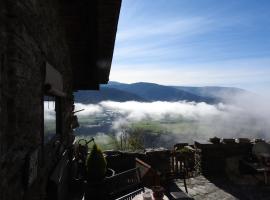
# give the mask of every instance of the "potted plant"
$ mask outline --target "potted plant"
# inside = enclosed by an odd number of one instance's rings
[[[185,170],[185,171],[190,172],[194,169],[195,161],[195,155],[194,150],[193,150],[187,146],[184,147],[176,151],[177,153],[177,158],[180,162],[180,170],[186,169]]]
[[[107,169],[107,163],[102,151],[101,150],[97,145],[98,144],[94,143],[93,147],[90,153],[87,158],[86,163],[87,179],[88,183],[96,183],[102,181],[105,177]]]
[[[185,147],[182,148],[176,151],[178,154],[178,158],[181,160],[185,160],[191,158],[192,158],[192,156],[194,152],[192,150],[185,146]]]
[[[106,199],[104,195],[106,195],[103,190],[104,190],[103,183],[104,185],[104,179],[106,175],[107,169],[107,163],[102,151],[97,145],[95,142],[90,153],[87,157],[86,162],[86,178],[87,182],[85,194],[85,199],[87,200],[94,199],[98,200],[99,199]]]

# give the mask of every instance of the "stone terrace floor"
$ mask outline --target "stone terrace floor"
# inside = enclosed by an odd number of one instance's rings
[[[254,183],[255,177],[246,177],[236,184],[235,181],[231,181],[226,178],[207,178],[203,176],[196,176],[198,177],[188,179],[187,184],[189,196],[197,200],[255,200],[270,200],[270,185],[264,185],[260,182],[252,185],[248,184],[252,178]],[[176,180],[175,184],[183,191],[185,191],[184,187],[183,180]]]

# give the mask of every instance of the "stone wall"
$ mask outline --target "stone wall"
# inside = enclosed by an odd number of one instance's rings
[[[197,172],[200,172],[205,175],[223,175],[226,171],[227,165],[227,161],[228,159],[237,157],[240,159],[248,156],[251,155],[252,145],[251,143],[230,143],[226,144],[224,143],[214,144],[210,142],[202,141],[198,141],[196,142],[195,143],[196,153],[195,157],[196,169]]]
[[[48,177],[60,157],[61,151],[69,146],[72,140],[72,131],[69,125],[71,118],[73,101],[71,79],[71,67],[67,45],[61,19],[58,15],[58,8],[57,1],[53,0],[4,0],[0,2],[0,117],[0,199],[4,200],[30,199],[40,199],[44,198]],[[62,74],[64,83],[64,91],[69,95],[61,101],[61,111],[62,120],[61,125],[62,133],[59,137],[59,145],[52,144],[44,145],[42,140],[43,136],[43,84],[45,76],[45,67],[47,61],[52,65]],[[36,149],[39,151],[38,176],[31,188],[28,188],[25,183],[25,168],[27,155]]]

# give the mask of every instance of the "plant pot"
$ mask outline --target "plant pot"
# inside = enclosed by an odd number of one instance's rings
[[[85,200],[103,200],[107,199],[106,197],[106,193],[104,191],[104,181],[102,180],[98,181],[92,182],[87,182],[86,186],[85,187]]]
[[[85,187],[85,200],[106,200],[106,192],[104,192],[104,179],[115,175],[115,171],[113,169],[109,168],[108,167],[106,173],[105,177],[103,179],[95,180],[88,180]]]
[[[154,186],[153,188],[152,186],[153,195],[154,199],[157,200],[162,200],[164,196],[164,188],[160,186]]]

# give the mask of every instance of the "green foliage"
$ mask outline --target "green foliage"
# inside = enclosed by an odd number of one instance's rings
[[[139,127],[132,127],[124,126],[120,128],[122,129],[121,130],[120,140],[117,145],[119,148],[120,146],[120,150],[133,150],[131,151],[138,150],[143,150],[144,148],[144,136],[145,130]]]
[[[88,181],[93,182],[99,181],[103,179],[105,176],[107,168],[107,163],[105,158],[100,148],[95,144],[94,144],[90,153],[87,159],[86,165],[87,171],[87,177]]]
[[[134,128],[136,129],[132,129],[130,133],[129,132],[128,143],[129,145],[131,150],[137,150],[144,149],[144,129],[138,128]]]
[[[162,125],[158,124],[160,123],[155,121],[155,122],[147,120],[143,121],[140,121],[135,123],[125,124],[119,127],[119,130],[120,134],[118,138],[116,134],[110,134],[110,139],[108,143],[107,143],[110,147],[112,149],[128,151],[143,151],[146,147],[150,146],[152,147],[158,144],[159,143],[157,143],[161,135],[166,133],[166,130],[162,128]]]
[[[153,133],[158,134],[164,133],[166,130],[161,124],[160,122],[148,120],[144,120],[146,121],[142,121],[130,124],[130,128],[134,130],[139,129],[139,130],[143,130],[145,132],[149,132]]]
[[[178,157],[181,159],[185,160],[186,161],[192,161],[193,159],[194,152],[189,148],[188,147],[184,147],[176,151],[178,153]]]
[[[188,154],[193,153],[189,148],[185,147],[182,148],[176,151],[183,154]]]
[[[177,152],[181,154],[188,155],[189,154],[193,154],[192,150],[186,147],[184,147],[176,151]]]

